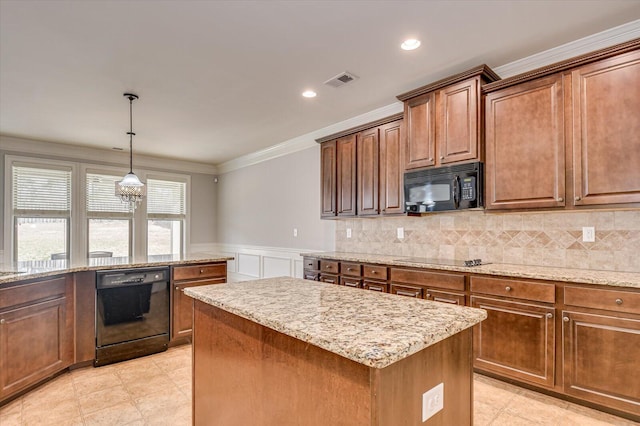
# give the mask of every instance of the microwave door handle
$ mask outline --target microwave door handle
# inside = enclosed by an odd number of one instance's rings
[[[459,197],[460,193],[459,188],[459,179],[458,175],[455,175],[452,182],[453,190],[453,194],[454,208],[457,209],[459,208]]]

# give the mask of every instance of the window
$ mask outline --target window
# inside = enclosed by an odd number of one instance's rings
[[[164,256],[169,257],[181,255],[183,251],[184,241],[184,224],[186,216],[186,181],[164,180],[147,178],[147,256]]]
[[[88,231],[87,252],[86,256],[89,260],[89,264],[93,265],[105,263],[105,258],[119,258],[124,261],[131,256],[131,232],[132,216],[128,206],[120,201],[114,194],[114,182],[120,180],[120,176],[88,171],[86,175],[86,210]],[[113,259],[108,259],[111,264]]]
[[[14,258],[19,267],[51,266],[52,262],[65,263],[69,260],[70,242],[72,171],[71,166],[60,166],[45,164],[13,162],[11,166],[11,206],[13,218],[14,234],[13,242]]]

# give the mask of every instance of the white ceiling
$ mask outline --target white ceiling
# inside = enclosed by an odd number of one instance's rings
[[[640,0],[567,1],[559,0],[481,1],[119,1],[0,0],[0,134],[95,147],[128,149],[128,100],[121,95],[128,90],[141,96],[134,104],[134,152],[213,164],[221,163],[393,103],[398,94],[483,63],[495,67],[640,18]],[[321,83],[346,69],[361,78],[338,90]],[[422,46],[412,53],[399,50],[400,43],[411,36],[422,40]],[[301,98],[300,93],[310,87],[319,93],[315,99]]]

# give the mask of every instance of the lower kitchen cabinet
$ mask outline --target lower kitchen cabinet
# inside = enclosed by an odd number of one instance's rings
[[[184,294],[184,289],[190,287],[224,283],[227,281],[226,266],[226,262],[212,264],[181,266],[176,266],[172,268],[172,308],[171,341],[184,338],[190,338],[192,334],[193,312],[193,299]]]
[[[542,305],[475,296],[471,295],[471,306],[486,310],[488,315],[486,320],[474,327],[473,336],[474,367],[483,370],[510,378],[549,388],[554,387],[555,369],[555,322],[554,308]]]
[[[564,392],[568,395],[633,414],[640,420],[640,293],[634,292],[603,289],[593,289],[568,286],[564,288],[565,300],[565,309],[562,313],[562,340],[564,359],[563,370]]]
[[[17,283],[17,285],[0,290],[0,401],[61,371],[73,363],[73,335],[74,331],[73,316],[73,282],[70,275],[25,284]]]

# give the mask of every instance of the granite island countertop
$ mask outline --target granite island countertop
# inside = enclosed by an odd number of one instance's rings
[[[383,368],[483,321],[488,316],[484,310],[450,305],[420,299],[404,298],[390,294],[364,291],[347,287],[287,277],[278,277],[251,281],[185,288],[185,294],[208,304],[370,367]]]
[[[390,255],[382,255],[361,253],[339,252],[313,252],[309,253],[301,253],[302,256],[314,257],[323,259],[361,263],[420,268],[436,270],[460,272],[474,274],[499,276],[579,283],[635,288],[640,289],[640,273],[602,270],[592,270],[542,266],[495,263],[491,263],[479,266],[469,267],[415,261],[415,258]]]
[[[167,255],[155,256],[151,256],[140,259],[136,259],[125,257],[103,258],[95,259],[100,264],[83,264],[71,266],[67,265],[66,261],[52,261],[43,267],[29,268],[25,267],[21,268],[14,265],[0,264],[0,286],[13,282],[56,275],[75,272],[150,267],[156,267],[178,265],[185,265],[228,261],[234,259],[234,257],[217,253],[207,252],[199,252],[187,255],[175,256]]]

